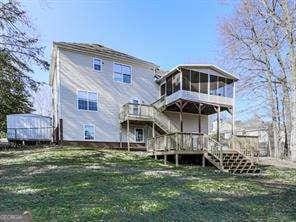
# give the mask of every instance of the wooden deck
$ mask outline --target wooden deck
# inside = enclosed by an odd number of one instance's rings
[[[205,166],[205,162],[206,160],[218,169],[225,172],[236,173],[258,173],[257,163],[255,158],[251,156],[247,156],[243,151],[242,153],[243,148],[236,149],[232,146],[238,145],[231,140],[229,145],[222,144],[209,137],[208,135],[195,133],[182,133],[173,133],[160,136],[148,139],[146,146],[147,146],[147,152],[151,155],[155,156],[156,159],[159,156],[163,156],[164,162],[166,165],[167,161],[167,157],[171,155],[175,155],[175,162],[178,167],[179,163],[179,157],[182,155],[202,155],[202,165]],[[236,142],[238,140],[236,137]]]

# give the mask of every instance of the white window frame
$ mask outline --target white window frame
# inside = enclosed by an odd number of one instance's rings
[[[139,98],[140,97],[133,97],[130,99],[130,103],[133,104],[134,104],[134,105],[133,108],[133,110],[135,105],[137,105],[138,113],[136,114],[134,114],[134,111],[133,114],[134,115],[140,115],[141,111],[141,102]],[[135,104],[132,102],[135,100],[139,101],[138,102],[138,104]]]
[[[96,137],[95,136],[96,132],[95,134],[96,130],[95,125],[93,124],[83,124],[83,135],[84,141],[94,141]],[[85,127],[87,126],[92,126],[94,129],[94,138],[92,139],[86,139],[85,136]]]
[[[135,127],[134,130],[134,138],[136,143],[143,143],[145,139],[144,132],[144,128],[140,127]],[[137,129],[141,129],[143,132],[143,140],[141,141],[137,141],[137,134],[136,133]]]
[[[91,91],[78,89],[76,92],[76,106],[78,111],[85,111],[94,112],[98,112],[99,110],[99,93],[95,91]],[[93,110],[85,109],[87,110],[83,109],[79,109],[78,100],[78,94],[79,90],[81,92],[87,92],[87,94],[90,93],[96,93],[97,97],[97,101],[96,99],[97,105],[97,110]],[[87,101],[88,103],[89,101],[89,97]]]
[[[132,85],[133,79],[133,70],[131,65],[128,65],[123,63],[117,62],[113,62],[113,81],[117,83],[128,85]],[[122,77],[122,81],[119,81],[115,80],[115,73],[114,66],[115,64],[123,66],[127,66],[130,67],[131,73],[131,81],[132,82],[128,83],[123,82],[123,73],[121,73]]]
[[[93,71],[97,72],[101,72],[102,70],[102,63],[103,65],[102,59],[95,57],[93,57],[92,64]],[[95,60],[99,60],[100,62],[100,70],[96,70],[94,67],[95,63]]]

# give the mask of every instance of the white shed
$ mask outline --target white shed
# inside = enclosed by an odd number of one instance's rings
[[[20,140],[23,141],[51,141],[52,139],[52,121],[51,117],[44,116],[36,114],[10,114],[12,115],[7,115],[7,139],[10,141]]]

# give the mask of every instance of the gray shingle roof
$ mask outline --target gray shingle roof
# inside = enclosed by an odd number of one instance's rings
[[[56,45],[60,47],[66,48],[74,50],[84,51],[88,52],[105,54],[105,55],[113,57],[117,57],[127,59],[132,60],[136,62],[144,63],[150,65],[158,67],[159,66],[151,62],[143,60],[125,53],[109,48],[100,44],[93,44],[81,43],[61,42],[54,42],[54,45]]]

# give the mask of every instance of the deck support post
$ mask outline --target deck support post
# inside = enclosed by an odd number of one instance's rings
[[[129,136],[130,132],[130,124],[128,119],[127,122],[127,147],[129,152],[130,150],[130,140]]]
[[[198,110],[199,114],[198,119],[198,131],[200,135],[201,131],[201,105],[199,102],[199,106]]]
[[[152,136],[154,139],[155,135],[155,123],[153,121],[152,126]]]
[[[122,150],[122,125],[120,123],[120,147]]]
[[[203,154],[202,157],[202,167],[205,167],[205,154]]]
[[[166,166],[167,162],[167,155],[164,155],[164,163]]]
[[[177,168],[179,165],[179,155],[177,154],[175,154],[175,164]]]
[[[219,143],[220,139],[220,106],[218,106],[217,109],[217,140]]]
[[[235,120],[234,107],[232,107],[232,113],[231,111],[232,115],[232,136],[236,135],[235,134]]]
[[[156,161],[157,159],[157,155],[155,153],[154,158]]]

